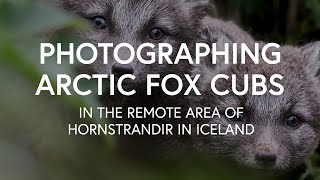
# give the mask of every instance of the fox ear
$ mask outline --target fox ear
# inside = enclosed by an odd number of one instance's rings
[[[217,28],[213,26],[209,25],[204,25],[206,26],[201,27],[200,36],[199,34],[200,40],[198,41],[208,44],[210,47],[213,43],[214,44],[216,45],[217,51],[225,51],[226,45],[227,44],[229,45],[229,49],[231,46],[232,48],[233,40],[228,37],[224,32]],[[208,66],[216,72],[217,72],[224,69],[229,67],[229,64],[226,64],[224,59],[221,55],[217,57],[217,61],[213,66],[212,61],[212,54],[211,54],[205,58],[209,58],[201,63],[205,64],[204,65]],[[229,58],[233,57],[233,51],[229,51]]]
[[[217,63],[213,64],[212,61],[212,56],[211,54],[206,57],[200,60],[200,64],[196,65],[194,65],[192,70],[192,74],[202,74],[203,78],[200,81],[200,83],[210,83],[213,76],[218,74],[224,71],[230,67],[230,65],[225,63],[224,58],[221,57],[223,56],[218,56],[217,59]],[[201,28],[201,29],[198,42],[200,43],[204,43],[210,46],[214,43],[216,44],[216,47],[218,51],[224,51],[225,49],[225,44],[229,44],[229,48],[232,44],[232,40],[227,37],[223,32],[213,27],[209,26],[205,26]],[[229,57],[233,57],[232,51],[229,51]]]
[[[185,4],[186,2],[191,8],[192,9],[195,16],[201,16],[199,17],[207,15],[208,10],[212,8],[213,5],[212,4],[211,5],[209,0],[183,0]]]
[[[304,59],[304,60],[306,63],[307,70],[313,75],[319,78],[320,80],[320,41],[319,41],[312,43],[308,44],[301,48]]]

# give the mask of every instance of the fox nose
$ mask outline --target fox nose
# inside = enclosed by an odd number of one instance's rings
[[[264,152],[262,153],[257,153],[255,156],[255,161],[259,164],[264,166],[273,165],[276,163],[277,157],[275,154],[268,152]]]
[[[134,72],[134,70],[132,66],[127,64],[114,64],[112,67],[112,74],[113,74],[119,77],[120,76],[127,74],[133,74]]]

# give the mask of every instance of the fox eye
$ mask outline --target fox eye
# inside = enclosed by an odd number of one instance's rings
[[[92,22],[95,28],[100,29],[105,29],[107,27],[107,23],[105,18],[104,17],[100,17],[101,16],[97,17],[94,17],[92,21],[94,22]]]
[[[301,120],[300,117],[293,115],[292,115],[288,117],[286,123],[287,126],[293,127],[297,127],[301,124]]]
[[[165,34],[164,30],[163,30],[160,28],[154,28],[149,32],[149,36],[151,39],[158,40],[159,40],[163,38]]]

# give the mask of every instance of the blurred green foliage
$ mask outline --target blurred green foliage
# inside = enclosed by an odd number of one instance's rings
[[[312,13],[311,18],[312,16],[316,24],[317,29],[318,28],[320,28],[320,1],[318,0],[307,0],[305,1],[306,7],[310,10],[311,10]]]
[[[40,65],[39,48],[41,40],[47,39],[51,31],[63,28],[77,28],[86,27],[83,22],[47,4],[26,0],[24,1],[0,1],[0,79],[1,83],[0,92],[0,116],[1,120],[0,133],[0,179],[12,180],[19,179],[31,180],[42,179],[73,179],[78,176],[79,178],[84,177],[87,163],[98,157],[81,156],[92,151],[98,153],[108,146],[108,142],[101,137],[97,139],[85,140],[90,138],[77,138],[68,136],[66,128],[68,122],[77,120],[75,111],[81,106],[97,106],[96,97],[62,96],[64,97],[36,96],[34,95],[42,74],[48,74],[52,77],[59,73],[74,74],[75,67],[68,65],[58,66],[53,63],[48,63],[45,65]],[[96,149],[94,148],[96,143],[103,143]],[[78,169],[78,174],[76,177],[74,169]]]
[[[0,179],[7,180],[35,180],[50,179],[69,180],[92,179],[143,179],[166,179],[170,180],[187,179],[254,179],[254,173],[236,174],[234,170],[229,171],[221,163],[203,162],[197,164],[197,160],[190,162],[154,162],[154,164],[138,165],[124,160],[112,152],[112,140],[105,137],[75,137],[67,136],[67,122],[79,122],[76,111],[81,106],[99,106],[95,97],[64,96],[60,97],[43,96],[34,96],[36,89],[42,74],[48,74],[52,77],[59,73],[74,74],[75,67],[68,65],[58,66],[49,61],[44,65],[40,65],[39,50],[39,45],[42,41],[52,39],[56,42],[73,42],[79,40],[72,35],[64,33],[52,37],[50,32],[62,29],[79,28],[86,28],[85,23],[80,20],[45,3],[29,0],[14,1],[10,0],[1,0],[0,5],[0,79],[1,83],[0,90],[0,116],[1,120],[0,131]],[[240,9],[239,13],[246,17],[257,17],[257,14],[262,14],[261,9],[263,2],[258,0],[225,0],[217,3],[226,12],[225,16],[236,9]],[[298,34],[304,33],[320,27],[319,0],[305,0],[306,7],[309,11],[303,20],[299,21],[297,27],[301,26],[302,30]],[[318,169],[319,155],[315,155],[311,160],[312,164],[310,171],[318,177],[320,170]],[[261,32],[251,29],[257,36],[270,37],[266,32]],[[297,37],[292,34],[279,39],[285,41],[293,37]],[[281,36],[281,32],[273,32],[275,37]],[[242,21],[249,30],[249,21]],[[92,119],[91,121],[95,122],[100,120]],[[309,22],[314,22],[309,27]]]

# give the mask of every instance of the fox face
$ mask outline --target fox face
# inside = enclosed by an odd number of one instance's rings
[[[223,115],[221,118],[203,119],[195,120],[195,123],[205,123],[220,124],[224,132],[229,124],[252,124],[255,129],[254,134],[249,136],[239,135],[231,136],[207,136],[201,135],[193,137],[194,145],[196,150],[212,156],[221,157],[229,157],[240,164],[251,168],[277,170],[282,171],[289,170],[302,164],[310,155],[318,145],[320,129],[320,75],[319,71],[320,67],[320,44],[319,42],[300,48],[285,46],[280,48],[281,58],[281,63],[277,65],[261,64],[257,65],[252,63],[248,63],[244,65],[231,65],[219,64],[215,66],[203,64],[194,69],[194,74],[202,74],[202,78],[198,85],[203,96],[190,97],[190,105],[198,107],[217,107],[221,110],[226,110],[229,106],[235,108],[240,107],[244,107],[244,115],[234,119],[229,119]],[[234,74],[238,76],[236,84],[238,90],[242,90],[244,82],[243,78],[245,74],[263,74],[267,79],[274,74],[281,74],[284,78],[278,82],[283,85],[284,91],[283,95],[275,96],[268,93],[260,96],[252,96],[250,88],[247,94],[242,96],[238,96],[232,93],[223,96],[219,96],[213,93],[210,86],[211,78],[218,74],[225,74],[230,76]],[[231,87],[231,81],[219,80],[216,84],[216,88],[220,90],[228,90],[232,92]],[[267,87],[272,88],[270,83],[266,82]],[[224,42],[232,42],[230,39]],[[271,56],[270,52],[267,56]]]
[[[183,43],[192,44],[198,31],[201,21],[201,17],[205,15],[205,11],[209,2],[206,0],[79,0],[62,0],[57,3],[64,8],[75,13],[88,21],[91,26],[90,30],[84,32],[80,32],[81,36],[88,42],[95,44],[102,43],[113,43],[114,47],[121,43],[128,43],[136,50],[138,46],[144,43],[151,43],[155,45],[155,48],[145,48],[141,53],[142,58],[146,60],[151,60],[147,52],[155,53],[157,57],[159,50],[158,43],[169,43],[173,48],[171,55],[173,58],[177,54],[178,48]],[[185,72],[187,68],[182,63],[178,66],[163,64],[146,65],[139,62],[135,59],[129,65],[121,65],[116,63],[113,53],[114,49],[110,48],[107,55],[108,59],[108,64],[103,63],[104,54],[100,53],[99,61],[94,64],[92,68],[96,73],[110,74],[112,73],[119,76],[125,74],[133,74],[136,78],[134,83],[141,85],[146,81],[145,74],[157,74],[164,75],[170,73]],[[129,48],[122,48],[118,51],[118,55],[121,60],[127,60],[130,54]]]

